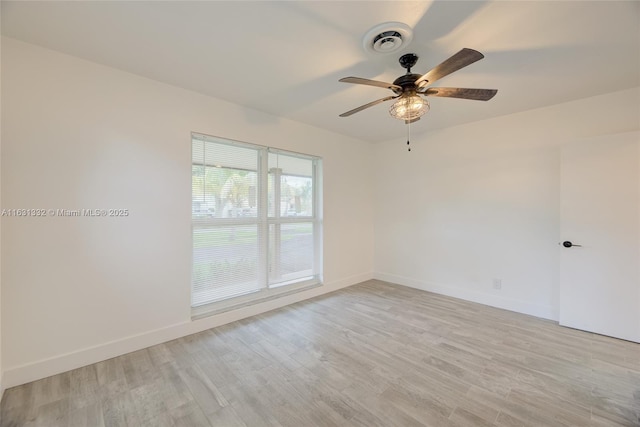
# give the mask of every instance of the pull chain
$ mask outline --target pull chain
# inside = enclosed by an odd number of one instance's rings
[[[407,123],[407,144],[409,153],[411,151],[410,144],[410,131],[411,123],[409,120]]]

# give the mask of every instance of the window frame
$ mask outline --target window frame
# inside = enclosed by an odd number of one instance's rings
[[[199,318],[273,299],[323,285],[322,243],[323,239],[322,228],[322,157],[271,147],[193,132],[191,133],[192,149],[191,159],[192,171],[194,166],[217,167],[204,163],[196,163],[194,159],[194,140],[202,141],[203,144],[212,143],[248,148],[256,151],[257,159],[257,177],[256,216],[219,218],[206,216],[193,218],[194,197],[192,176],[192,210],[191,229],[192,249],[190,290],[192,319]],[[241,295],[194,305],[194,232],[202,229],[256,224],[258,236],[258,257],[263,254],[265,259],[259,259],[258,290]],[[275,216],[276,208],[272,217],[269,213],[269,178],[271,174],[269,167],[269,154],[276,154],[304,159],[312,162],[312,213],[307,216]],[[312,226],[313,249],[311,275],[272,284],[269,271],[270,261],[269,239],[270,227],[309,222]]]

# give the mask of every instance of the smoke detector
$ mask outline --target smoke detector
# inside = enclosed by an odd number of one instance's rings
[[[375,26],[366,33],[363,39],[363,46],[366,52],[374,54],[388,54],[399,50],[408,46],[413,37],[413,31],[408,25],[398,22],[387,22]]]

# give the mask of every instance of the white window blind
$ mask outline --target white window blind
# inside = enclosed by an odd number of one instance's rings
[[[197,134],[192,134],[192,225],[193,247],[192,286],[192,307],[206,306],[215,309],[217,303],[242,297],[242,301],[265,298],[300,286],[320,283],[321,272],[320,169],[320,158]]]

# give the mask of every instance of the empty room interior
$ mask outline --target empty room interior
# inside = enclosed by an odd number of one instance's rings
[[[640,426],[640,1],[7,1],[1,0],[0,206],[0,427],[115,426],[366,426]]]

